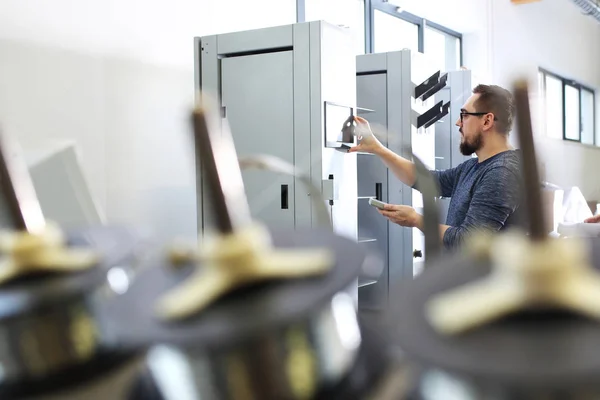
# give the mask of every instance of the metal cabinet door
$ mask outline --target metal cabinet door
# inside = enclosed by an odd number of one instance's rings
[[[379,256],[384,263],[384,270],[376,283],[359,279],[359,307],[363,309],[381,309],[386,307],[388,295],[388,258],[388,220],[379,214],[376,209],[368,204],[368,198],[376,196],[379,191],[383,202],[388,202],[388,170],[378,157],[368,154],[358,154],[357,159],[358,187],[358,226],[359,240],[362,245]],[[375,111],[363,113],[359,111],[359,115],[368,120],[373,130],[383,145],[387,146],[387,75],[383,73],[357,76],[357,103],[359,107],[366,108]]]
[[[451,119],[450,113],[435,123],[435,169],[440,170],[444,170],[452,167],[451,163],[452,153],[452,140],[451,140],[454,123]],[[435,94],[435,101],[441,101],[445,104],[450,101],[450,88],[446,87]]]
[[[454,142],[452,139],[453,129],[459,129],[454,126],[450,113],[435,123],[435,169],[440,170],[445,170],[453,167],[452,162],[452,155]],[[443,198],[438,201],[440,209],[440,222],[445,224],[447,216],[449,204],[449,198]],[[450,95],[451,91],[450,87],[446,87],[437,93],[435,96],[436,101],[443,101],[444,104],[451,100]]]
[[[290,163],[294,163],[293,89],[293,55],[291,51],[278,52],[226,58],[222,60],[222,101],[239,156],[258,154],[269,154],[280,158]],[[276,173],[257,170],[242,171],[245,187],[253,217],[271,226],[294,229],[294,199],[295,185],[294,178]]]

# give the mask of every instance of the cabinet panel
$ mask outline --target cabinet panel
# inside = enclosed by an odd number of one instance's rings
[[[384,270],[376,283],[365,286],[359,288],[359,307],[374,309],[385,307],[387,303],[388,285],[388,220],[379,214],[376,209],[368,204],[368,197],[377,197],[384,202],[388,202],[388,170],[378,157],[368,154],[358,154],[357,164],[358,182],[358,222],[359,240],[363,246],[380,257],[384,264]],[[387,123],[387,77],[385,73],[362,75],[357,77],[357,106],[375,111],[371,112],[363,112],[359,111],[359,115],[367,119],[372,129],[382,143],[387,146],[388,142]]]
[[[230,126],[238,155],[267,154],[281,158],[287,162],[294,163],[293,76],[293,55],[291,51],[226,58],[221,61],[222,73],[222,100],[228,122]],[[293,177],[265,171],[249,170],[243,172],[244,184],[253,217],[272,226],[294,228],[294,203],[295,183]]]
[[[436,122],[435,127],[435,169],[439,170],[443,170],[451,168],[451,145],[452,129],[458,129],[458,127],[454,126],[454,121],[451,121],[451,115],[449,114]],[[439,91],[435,96],[436,101],[441,101],[445,104],[450,101],[450,88],[448,87]]]

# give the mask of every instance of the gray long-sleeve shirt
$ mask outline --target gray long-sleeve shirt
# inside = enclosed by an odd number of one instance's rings
[[[446,248],[455,248],[459,246],[467,235],[475,229],[484,229],[492,231],[499,231],[518,224],[522,218],[520,206],[522,197],[521,184],[520,150],[509,150],[498,154],[480,163],[474,158],[466,161],[454,168],[442,171],[431,171],[439,183],[441,196],[451,198],[446,222],[450,227],[445,233],[443,241]]]

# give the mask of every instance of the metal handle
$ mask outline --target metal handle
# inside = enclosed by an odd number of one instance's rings
[[[383,183],[376,183],[375,192],[375,196],[377,200],[382,201],[383,201],[382,184]]]
[[[282,184],[281,187],[281,209],[288,209],[288,185],[286,184]]]

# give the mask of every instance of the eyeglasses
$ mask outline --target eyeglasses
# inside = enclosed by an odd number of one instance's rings
[[[466,112],[464,111],[460,113],[460,119],[462,124],[463,120],[463,119],[465,115],[479,116],[483,116],[484,115],[489,114],[489,112]],[[497,121],[497,117],[494,116],[494,121]]]

